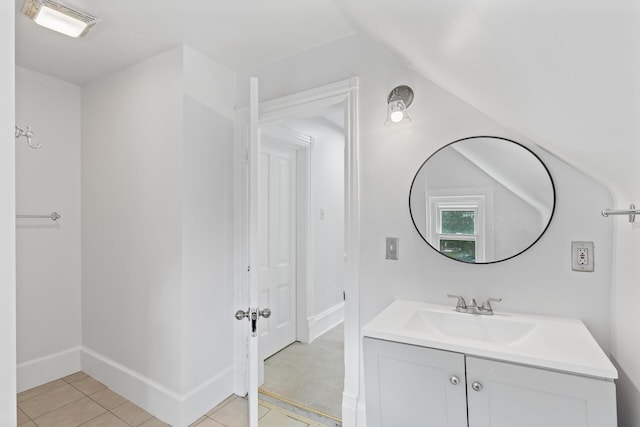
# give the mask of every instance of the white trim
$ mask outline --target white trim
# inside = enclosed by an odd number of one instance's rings
[[[279,145],[284,145],[295,150],[307,148],[312,144],[312,137],[289,129],[281,126],[271,126],[264,130],[261,136],[264,140]]]
[[[345,416],[346,404],[347,401],[352,404],[348,407],[349,413],[353,413],[357,420],[357,427],[366,427],[366,404],[365,399],[363,395],[360,396],[360,399],[354,401],[352,396],[343,395],[343,401],[346,403],[343,403],[343,417]]]
[[[230,366],[186,393],[180,394],[86,347],[81,347],[80,352],[82,370],[111,389],[155,416],[175,427],[186,427],[210,410],[213,404],[221,402],[232,393],[233,385],[233,367]]]
[[[0,343],[0,401],[0,425],[13,426],[17,425],[16,416],[16,245],[15,206],[16,195],[15,174],[15,137],[12,126],[16,124],[15,115],[15,1],[3,1],[0,6],[0,74],[2,78],[0,84],[0,120],[0,199]]]
[[[343,394],[343,427],[356,427],[358,420],[358,405],[360,386],[360,362],[361,348],[359,298],[359,251],[360,233],[359,198],[359,142],[358,119],[358,77],[353,77],[349,79],[273,100],[260,103],[260,117],[259,122],[261,126],[296,117],[318,115],[330,108],[343,107],[345,114],[345,288],[346,295],[345,308],[345,386]],[[243,233],[242,223],[247,222],[246,207],[247,196],[244,174],[246,170],[245,156],[236,156],[235,191],[236,199],[235,206],[242,208],[236,213],[241,225],[234,227],[236,231],[235,242],[246,248],[247,240]],[[246,347],[246,327],[241,328],[235,327],[236,362],[245,360],[245,364],[235,364],[241,371],[236,373],[237,384],[245,378],[248,367],[246,359],[240,352]],[[236,298],[236,309],[248,306],[248,300],[241,297],[246,291],[246,275],[238,270],[234,286]],[[242,130],[244,125],[240,123],[237,128],[241,133],[236,141],[236,151],[246,153],[247,132]],[[238,122],[247,122],[249,108],[238,109]],[[243,264],[247,266],[244,248],[235,251],[243,258],[235,263],[242,268]],[[236,389],[243,389],[237,385]]]
[[[311,149],[310,145],[305,148],[299,149],[296,156],[297,165],[297,241],[296,254],[297,258],[296,267],[297,278],[296,325],[297,340],[304,343],[309,343],[309,327],[306,320],[313,298],[313,288],[314,288],[312,255],[313,239],[311,228],[312,221],[311,216]]]
[[[81,370],[80,355],[80,347],[76,347],[56,353],[21,363],[17,367],[17,392],[21,392],[40,385],[66,376]]]
[[[81,363],[83,371],[95,379],[101,382],[114,391],[162,420],[178,427],[180,395],[172,390],[110,359],[84,346],[81,351]]]
[[[333,328],[344,322],[345,306],[345,302],[341,302],[333,306],[316,315],[312,316],[307,319],[307,327],[309,331],[309,343],[313,342],[314,340]]]
[[[431,190],[425,195],[427,236],[431,245],[438,250],[440,246],[440,237],[445,235],[439,231],[440,211],[440,206],[461,207],[468,205],[477,212],[475,220],[476,234],[473,239],[468,235],[459,235],[459,240],[476,240],[476,262],[483,262],[494,259],[495,244],[494,223],[494,190],[489,187],[476,187],[474,188],[460,188]],[[456,236],[446,235],[446,238],[456,239]]]

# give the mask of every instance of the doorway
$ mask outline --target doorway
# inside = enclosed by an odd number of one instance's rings
[[[345,156],[344,107],[336,107],[317,116],[296,118],[263,127],[261,133],[260,260],[259,287],[261,307],[270,307],[272,314],[260,327],[260,351],[264,364],[264,374],[260,389],[261,397],[273,403],[291,405],[306,414],[327,421],[328,425],[337,425],[342,419],[342,394],[344,386],[344,285],[345,279],[344,236],[345,232],[344,161]]]
[[[343,211],[344,225],[343,262],[345,267],[344,278],[344,379],[342,395],[342,422],[345,427],[355,426],[361,412],[358,403],[360,383],[359,373],[360,343],[358,267],[359,263],[359,215],[357,98],[358,78],[352,78],[313,89],[259,103],[259,119],[254,123],[248,118],[258,116],[257,87],[257,79],[252,79],[251,107],[239,111],[236,134],[239,139],[235,146],[235,202],[239,220],[236,226],[236,247],[235,302],[237,307],[246,307],[247,301],[254,300],[258,306],[257,289],[257,269],[247,269],[249,259],[256,260],[252,265],[257,265],[257,254],[249,248],[259,248],[258,244],[248,245],[258,233],[249,234],[247,224],[254,224],[249,229],[257,230],[257,208],[250,210],[250,206],[259,206],[255,194],[259,193],[256,180],[250,180],[249,176],[257,177],[255,169],[258,162],[260,142],[257,135],[268,126],[297,119],[321,116],[329,110],[342,109],[344,124],[344,202]],[[251,405],[257,404],[258,362],[250,364],[249,361],[259,359],[256,349],[258,340],[252,339],[251,328],[247,328],[245,322],[236,322],[234,326],[235,334],[235,385],[236,394],[241,395],[248,393],[252,425],[257,425],[257,409]],[[308,322],[309,330],[313,334],[313,325],[317,328],[321,323]],[[305,297],[298,294],[297,298]],[[250,310],[258,311],[257,307]]]

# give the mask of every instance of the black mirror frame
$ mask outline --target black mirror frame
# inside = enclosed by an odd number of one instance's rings
[[[514,258],[527,251],[538,242],[547,231],[551,223],[555,213],[556,205],[556,192],[555,183],[551,174],[547,166],[537,154],[527,147],[522,144],[507,138],[495,136],[482,135],[458,139],[443,146],[430,155],[420,166],[415,174],[410,187],[408,202],[409,211],[413,225],[417,233],[428,246],[442,256],[450,260],[468,265],[480,265],[493,264],[506,261]],[[486,262],[480,262],[472,263],[452,258],[444,254],[427,241],[426,237],[421,233],[417,225],[411,209],[411,196],[416,179],[419,173],[428,161],[442,150],[453,144],[467,140],[475,139],[477,138],[488,138],[497,139],[510,142],[519,146],[533,155],[540,163],[544,168],[548,175],[553,193],[553,205],[549,219],[545,227],[536,239],[532,243],[522,250],[511,256],[498,260]]]

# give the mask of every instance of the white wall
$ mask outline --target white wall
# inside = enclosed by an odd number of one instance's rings
[[[180,49],[174,49],[130,68],[87,85],[83,88],[82,151],[82,336],[83,346],[171,390],[180,390],[181,273],[182,130],[182,57]]]
[[[310,154],[311,210],[312,272],[311,270],[313,287],[310,291],[310,307],[307,314],[311,317],[324,314],[331,315],[327,310],[334,309],[343,302],[344,278],[344,150],[345,143],[344,130],[322,117],[315,117],[286,121],[282,126],[311,137],[312,141]],[[320,212],[324,210],[324,218]]]
[[[400,7],[382,0],[343,0],[339,5],[357,28],[404,56],[413,67],[505,125],[517,129],[606,185],[615,196],[615,208],[622,209],[639,200],[638,155],[640,96],[638,77],[640,70],[640,7],[636,0],[621,0],[607,3],[596,0],[565,1],[560,8],[556,1],[514,2],[478,1],[470,5],[462,1],[441,2],[435,11],[432,2],[412,2],[411,7]],[[638,269],[636,260],[638,256],[638,232],[620,219],[609,219],[618,225],[615,238],[615,300],[613,336],[618,344],[612,353],[623,373],[630,376],[619,381],[620,427],[640,426],[640,348],[632,343],[640,342],[640,330],[627,326],[635,323],[638,292]],[[385,25],[389,21],[403,23],[402,28]]]
[[[344,277],[344,135],[337,130],[327,127],[322,127],[313,135],[314,139],[311,150],[311,175],[312,197],[311,204],[312,230],[312,238],[314,255],[313,266],[314,282],[313,303],[311,315],[317,315],[343,302]],[[322,218],[321,209],[325,213]]]
[[[183,295],[182,305],[183,319],[183,382],[182,391],[186,393],[205,383],[216,383],[217,387],[209,401],[204,403],[205,407],[228,396],[232,392],[233,336],[233,277],[232,273],[233,223],[232,164],[234,120],[233,93],[235,86],[235,73],[207,59],[192,49],[184,47],[184,99],[182,219]]]
[[[16,67],[16,122],[21,129],[30,124],[35,132],[34,143],[42,143],[42,148],[35,150],[29,147],[25,138],[18,140],[16,147],[16,209],[18,214],[49,214],[54,211],[62,215],[56,223],[46,219],[17,219],[17,338],[18,392],[78,371],[80,367],[79,351],[80,341],[80,115],[80,87],[21,67]]]
[[[82,209],[83,279],[82,305],[83,315],[83,369],[158,417],[176,426],[184,426],[198,418],[231,393],[233,389],[231,246],[230,174],[233,122],[228,116],[234,113],[226,92],[235,86],[235,75],[187,47],[178,47],[83,87]]]
[[[610,310],[612,270],[612,224],[600,216],[600,210],[613,202],[606,189],[548,153],[536,148],[535,152],[545,161],[556,184],[557,196],[556,214],[546,234],[534,247],[515,259],[491,265],[466,265],[446,258],[429,248],[418,236],[411,223],[407,203],[409,187],[416,170],[431,153],[445,144],[464,137],[482,134],[506,137],[533,146],[532,142],[505,128],[435,84],[404,67],[399,59],[380,50],[357,35],[280,60],[267,63],[241,73],[238,80],[253,74],[260,78],[262,98],[269,99],[357,75],[360,79],[361,237],[360,299],[361,322],[366,322],[395,298],[409,299],[452,304],[446,297],[447,292],[459,293],[473,297],[495,296],[504,298],[499,310],[582,318],[606,352],[610,346]],[[387,94],[397,84],[407,84],[413,87],[416,97],[409,111],[413,119],[411,125],[391,128],[384,127]],[[592,240],[596,246],[596,271],[592,273],[571,272],[570,245],[572,240]],[[384,260],[384,240],[385,236],[398,236],[400,240],[400,261]],[[240,104],[246,96],[241,89],[237,98]]]
[[[612,353],[620,374],[618,385],[619,427],[634,427],[640,425],[640,332],[637,327],[638,321],[637,303],[640,299],[640,263],[638,263],[638,254],[640,254],[640,217],[637,216],[634,224],[630,224],[626,216],[611,218],[615,225],[615,242],[616,246],[615,273],[615,289],[613,305],[613,339],[614,343]],[[635,200],[636,206],[640,206],[640,170],[636,167],[629,172],[626,191],[616,197],[616,206],[621,209],[628,203]],[[635,142],[630,149],[629,156],[634,159],[633,164],[638,165],[640,161],[640,149]]]
[[[0,7],[0,94],[0,129],[3,129],[0,138],[0,275],[0,340],[2,347],[0,354],[0,412],[3,416],[0,426],[11,427],[16,425],[16,315],[15,232],[15,145],[13,132],[15,123],[15,65],[14,44],[15,40],[14,29],[14,2],[1,2]]]

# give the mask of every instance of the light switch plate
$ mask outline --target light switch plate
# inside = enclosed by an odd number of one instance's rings
[[[594,272],[594,243],[585,241],[573,241],[571,247],[572,271],[590,272]]]
[[[385,258],[388,260],[399,260],[398,251],[399,238],[395,237],[387,237],[386,240],[386,254]]]

